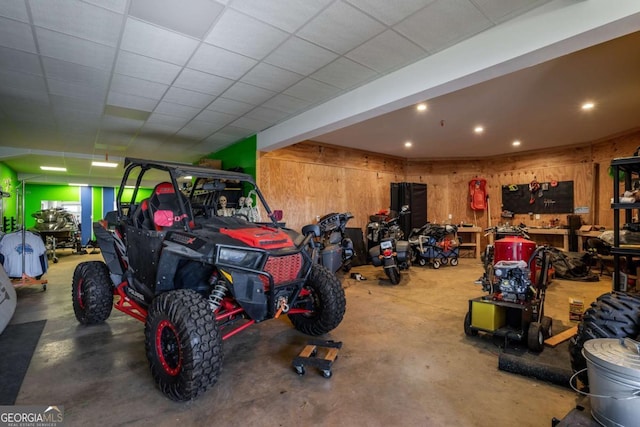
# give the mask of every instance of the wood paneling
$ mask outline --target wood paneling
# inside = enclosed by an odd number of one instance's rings
[[[526,214],[516,216],[512,219],[501,218],[501,185],[529,183],[534,178],[541,182],[554,181],[574,181],[574,206],[588,206],[591,213],[582,215],[583,223],[612,227],[613,219],[610,203],[613,189],[608,170],[611,158],[632,156],[640,144],[640,129],[624,135],[569,147],[512,155],[497,156],[487,159],[408,160],[308,141],[268,153],[260,153],[258,165],[258,181],[273,209],[283,209],[287,225],[298,230],[304,225],[329,212],[351,211],[355,216],[349,226],[365,228],[370,214],[389,207],[389,183],[394,182],[415,182],[428,184],[428,219],[432,222],[446,222],[450,213],[454,223],[465,222],[484,227],[505,222],[544,225],[556,218],[566,225],[566,215],[542,214],[540,220],[532,219]],[[475,212],[469,208],[468,182],[475,177],[486,178],[490,209],[490,217],[484,212]]]
[[[404,160],[356,150],[347,149],[310,142],[305,142],[268,153],[260,153],[258,177],[258,182],[272,209],[282,209],[287,226],[297,230],[306,224],[315,222],[317,218],[328,213],[350,211],[354,216],[348,226],[365,228],[370,215],[381,209],[388,209],[390,204],[390,182],[402,182],[405,176]]]

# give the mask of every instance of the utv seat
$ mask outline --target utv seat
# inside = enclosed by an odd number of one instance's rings
[[[186,197],[181,193],[176,193],[171,183],[167,182],[163,182],[155,186],[152,194],[149,199],[148,204],[149,216],[153,222],[155,229],[159,231],[170,229],[182,228],[184,223],[183,219],[186,217],[189,223],[193,228],[193,214],[191,205]],[[183,212],[180,206],[180,200],[181,198],[186,211],[187,212]]]

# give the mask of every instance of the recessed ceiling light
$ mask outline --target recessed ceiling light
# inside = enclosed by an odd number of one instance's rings
[[[106,167],[114,168],[118,166],[118,163],[107,162],[93,161],[91,166]]]
[[[41,171],[42,170],[49,171],[53,171],[66,172],[67,170],[66,168],[62,167],[56,167],[44,166],[40,166]]]
[[[79,183],[70,183],[67,185],[72,186],[87,187],[88,185],[89,184]]]
[[[404,146],[408,148],[412,147],[412,142],[410,141],[406,141],[404,144]]]
[[[474,132],[477,134],[483,133],[484,129],[482,126],[477,126],[474,128]]]
[[[521,145],[521,142],[518,140],[514,140],[512,143],[513,146],[516,147]]]
[[[582,104],[581,109],[584,110],[590,110],[594,108],[595,104],[592,102],[586,102]]]
[[[427,105],[425,103],[421,103],[417,105],[416,108],[419,111],[423,111],[427,110]]]

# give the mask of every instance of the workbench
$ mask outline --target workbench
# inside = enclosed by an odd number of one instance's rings
[[[459,226],[457,232],[459,236],[462,240],[462,244],[460,245],[460,249],[472,249],[474,252],[474,257],[479,260],[481,252],[481,238],[482,228],[477,226],[469,227]]]
[[[569,251],[569,229],[553,228],[527,228],[527,233],[533,241],[541,245],[545,244],[556,247],[567,252]],[[560,245],[560,241],[563,243]]]

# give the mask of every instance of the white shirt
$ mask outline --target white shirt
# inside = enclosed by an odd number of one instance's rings
[[[40,236],[34,233],[28,231],[24,231],[25,247],[23,251],[22,238],[22,231],[17,231],[3,236],[0,241],[0,252],[4,257],[4,261],[3,266],[9,277],[16,278],[21,278],[24,273],[32,277],[36,277],[45,273],[47,268],[47,263],[46,256],[43,257],[45,266],[44,272],[42,266],[40,257],[46,253],[46,248]],[[24,255],[24,272],[23,272],[22,261],[23,253]]]

